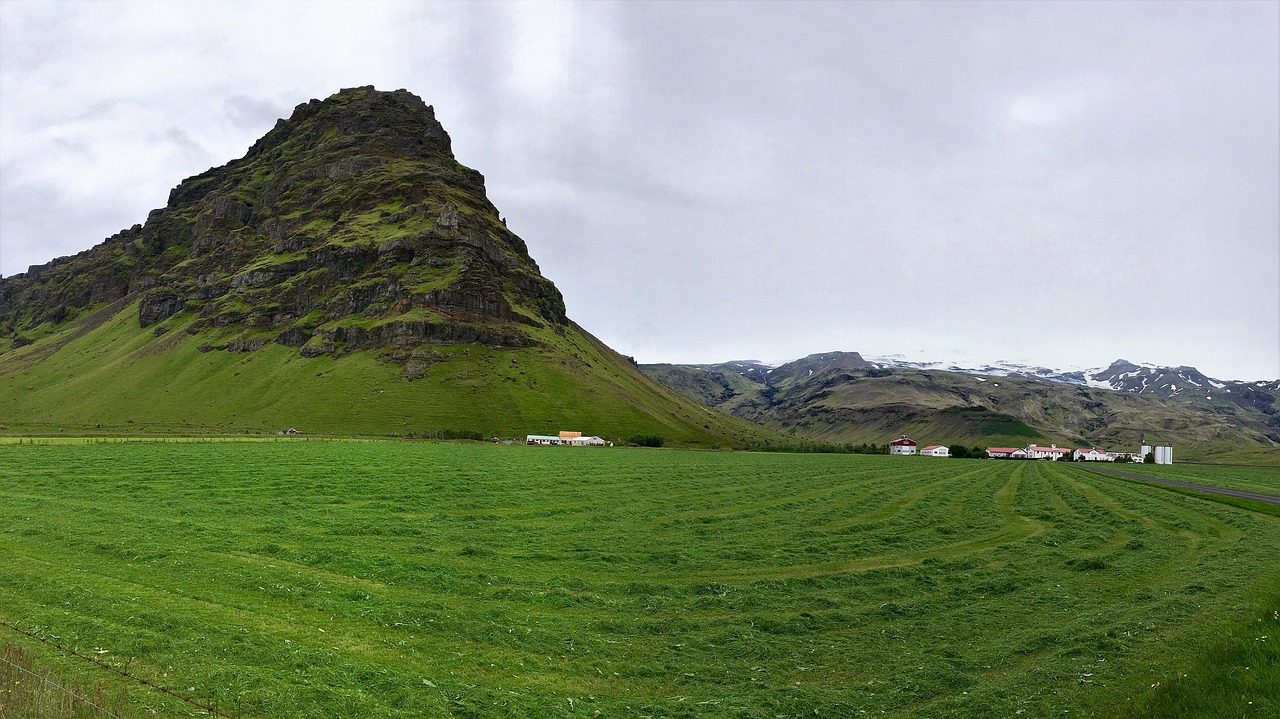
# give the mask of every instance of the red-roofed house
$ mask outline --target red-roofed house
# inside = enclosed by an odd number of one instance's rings
[[[949,450],[947,446],[934,445],[925,447],[919,451],[921,456],[944,457],[950,457]]]
[[[906,436],[902,435],[897,439],[890,442],[889,454],[893,455],[915,455],[917,452],[917,443]]]
[[[1011,458],[1014,452],[1018,450],[1014,448],[996,447],[988,447],[986,450],[988,458],[1000,458],[1004,459]]]
[[[1062,457],[1073,450],[1066,448],[1057,448],[1055,444],[1048,448],[1042,447],[1033,444],[1028,446],[1025,450],[1028,458],[1033,459],[1047,459],[1055,461],[1064,458]]]
[[[1114,461],[1115,456],[1111,454],[1095,448],[1090,448],[1086,449],[1076,449],[1073,454],[1074,461]]]

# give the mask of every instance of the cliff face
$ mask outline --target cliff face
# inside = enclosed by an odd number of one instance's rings
[[[171,192],[166,206],[151,212],[145,222],[118,233],[92,249],[0,281],[0,335],[20,347],[40,325],[61,323],[105,302],[138,297],[138,325],[163,331],[165,320],[181,312],[199,313],[189,332],[212,328],[243,332],[239,340],[210,347],[245,351],[272,342],[294,347],[306,355],[385,347],[402,349],[426,341],[464,341],[517,346],[534,341],[520,328],[563,327],[567,321],[563,300],[486,197],[483,175],[455,161],[447,134],[428,105],[407,90],[384,92],[367,87],[343,90],[327,99],[304,103],[255,143],[244,157],[185,180]]]

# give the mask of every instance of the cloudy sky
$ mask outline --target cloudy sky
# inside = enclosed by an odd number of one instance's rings
[[[91,247],[161,205],[181,179],[237,157],[298,104],[355,85],[409,89],[434,106],[460,161],[485,173],[491,198],[565,297],[571,317],[615,348],[644,362],[780,361],[834,349],[921,359],[1018,360],[1053,366],[1100,366],[1116,359],[1194,367],[1223,379],[1280,377],[1280,2],[624,2],[95,2],[0,0],[0,275]]]

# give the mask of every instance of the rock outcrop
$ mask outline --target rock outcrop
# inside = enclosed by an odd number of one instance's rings
[[[89,250],[0,281],[0,336],[16,337],[45,322],[61,323],[106,302],[136,297],[141,328],[180,316],[192,319],[188,332],[213,328],[254,330],[253,339],[209,346],[216,350],[253,353],[271,341],[310,353],[383,348],[401,350],[416,343],[469,342],[518,347],[534,342],[522,328],[564,325],[567,321],[561,293],[539,271],[522,240],[509,230],[485,195],[483,175],[456,162],[448,136],[429,106],[408,91],[383,92],[364,86],[300,105],[250,148],[244,157],[187,179],[171,191],[166,206],[151,212],[145,223],[126,229]]]

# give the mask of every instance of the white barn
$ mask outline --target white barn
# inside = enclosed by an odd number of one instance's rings
[[[922,448],[919,453],[921,456],[942,457],[950,457],[948,446],[933,445]]]
[[[526,435],[526,445],[553,446],[605,446],[611,444],[597,436],[583,436],[581,432],[560,432],[559,435]]]

